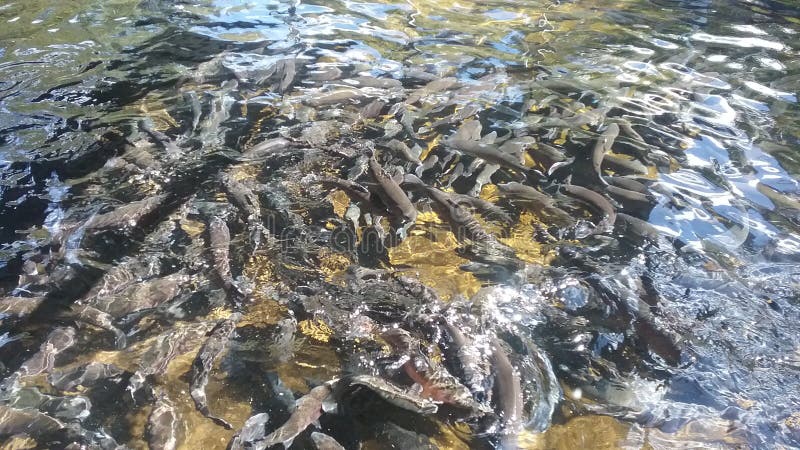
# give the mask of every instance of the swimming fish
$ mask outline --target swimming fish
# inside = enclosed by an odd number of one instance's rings
[[[566,193],[587,203],[592,206],[604,215],[603,219],[599,222],[597,228],[598,232],[602,232],[606,231],[612,227],[616,219],[616,211],[609,201],[596,192],[581,186],[573,185],[564,185],[562,186]]]
[[[248,418],[244,425],[233,437],[228,447],[229,450],[245,450],[252,447],[252,443],[257,441],[263,439],[266,434],[266,425],[269,420],[269,415],[266,413],[259,413]]]
[[[84,226],[86,230],[98,230],[112,228],[136,227],[141,219],[154,211],[165,202],[167,196],[162,194],[126,204],[106,213],[95,215],[85,222]]]
[[[295,407],[286,423],[281,426],[268,435],[263,439],[254,442],[254,448],[264,449],[281,443],[288,449],[295,437],[301,433],[321,416],[323,408],[323,403],[330,395],[332,391],[330,385],[323,384],[314,388],[301,398],[297,400]]]
[[[400,186],[385,171],[377,161],[374,156],[371,156],[368,161],[370,173],[380,186],[379,194],[390,212],[395,216],[399,216],[412,223],[416,219],[417,211],[414,205]]]
[[[613,144],[619,133],[619,126],[615,123],[611,123],[601,134],[598,138],[592,152],[592,166],[597,175],[599,180],[603,181],[601,166],[606,153],[610,151]]]
[[[175,450],[179,444],[181,431],[181,423],[175,408],[163,392],[157,394],[157,403],[148,417],[146,428],[146,432],[148,444],[151,450]]]
[[[190,394],[198,411],[206,417],[227,429],[233,429],[232,425],[223,419],[211,414],[208,407],[205,390],[213,365],[217,358],[224,353],[228,346],[231,337],[235,329],[238,315],[220,321],[211,331],[208,337],[201,347],[192,364],[190,379]]]
[[[326,434],[319,432],[313,432],[311,435],[311,439],[318,450],[344,450],[344,447],[332,437]]]

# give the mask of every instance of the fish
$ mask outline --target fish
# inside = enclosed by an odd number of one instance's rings
[[[419,158],[420,154],[414,151],[401,141],[393,139],[381,145],[393,151],[394,153],[399,155],[407,161],[416,164],[422,164]]]
[[[390,330],[380,335],[407,360],[401,367],[408,377],[416,383],[422,390],[417,394],[421,397],[429,399],[435,402],[443,403],[466,410],[473,414],[478,415],[488,412],[485,408],[472,397],[471,392],[446,370],[419,354],[420,342],[410,336],[408,332],[399,328]]]
[[[147,442],[150,450],[175,450],[178,446],[181,440],[181,423],[177,411],[165,394],[163,392],[157,394],[157,403],[148,417],[146,427]]]
[[[616,219],[618,224],[626,226],[626,229],[641,237],[654,241],[658,241],[662,234],[658,229],[648,222],[638,218],[622,213],[617,213]]]
[[[156,337],[153,342],[139,359],[138,369],[130,379],[128,389],[133,396],[144,384],[148,375],[160,375],[164,373],[173,359],[195,348],[210,329],[210,325],[206,323],[194,323],[181,326],[175,326],[170,330]]]
[[[317,421],[323,411],[323,403],[330,395],[332,391],[331,386],[326,383],[314,388],[296,402],[295,408],[286,422],[263,439],[255,441],[253,447],[263,449],[282,443],[288,449],[295,437],[304,431],[308,426]]]
[[[167,195],[161,194],[126,204],[106,213],[94,215],[84,223],[85,230],[100,230],[112,228],[121,228],[134,227],[138,225],[142,218],[152,213],[158,208],[163,205],[167,199]]]
[[[501,183],[496,185],[501,194],[507,198],[518,201],[530,202],[535,208],[544,209],[555,207],[555,201],[549,196],[530,186],[517,182],[509,182],[507,183]]]
[[[491,202],[478,197],[462,194],[450,193],[451,198],[456,202],[460,204],[465,204],[472,208],[482,215],[485,219],[505,223],[511,223],[512,219],[505,209]]]
[[[402,83],[398,80],[391,78],[381,78],[369,76],[359,76],[342,81],[345,83],[360,87],[364,87],[384,89],[393,89],[402,88]]]
[[[55,364],[55,357],[60,353],[74,345],[75,341],[76,330],[71,327],[59,327],[52,330],[45,340],[40,346],[39,351],[23,363],[16,373],[19,376],[31,376],[51,372]]]
[[[261,234],[264,229],[261,218],[261,208],[258,196],[248,187],[229,174],[224,172],[220,174],[220,181],[228,197],[244,217],[250,230],[251,242],[254,248],[258,248],[261,238]]]
[[[115,377],[124,374],[123,370],[115,365],[96,362],[90,362],[90,363],[64,371],[55,371],[48,375],[48,382],[55,388],[61,391],[74,391],[79,387],[88,388],[100,381]]]
[[[381,112],[386,105],[385,101],[379,100],[374,100],[360,109],[359,115],[363,119],[371,119],[379,116]]]
[[[210,332],[208,337],[201,347],[192,364],[190,379],[190,395],[194,402],[196,408],[201,414],[227,429],[233,429],[232,425],[223,419],[211,414],[208,407],[205,389],[214,363],[227,349],[231,337],[235,331],[238,314],[227,319],[221,320]]]
[[[371,175],[380,186],[380,190],[379,194],[387,208],[393,215],[399,216],[408,221],[412,222],[416,219],[417,211],[414,205],[400,186],[387,174],[383,168],[377,161],[373,155],[369,157],[368,164]]]
[[[438,411],[438,407],[435,402],[405,390],[381,378],[370,375],[355,375],[339,381],[348,387],[354,386],[366,388],[394,406],[422,415],[430,415],[434,414]]]
[[[341,88],[333,91],[321,93],[314,95],[310,95],[308,98],[304,99],[304,103],[313,107],[331,106],[346,103],[358,103],[368,97],[363,91],[357,89]]]
[[[171,275],[130,284],[120,292],[109,295],[99,295],[86,301],[86,304],[106,313],[117,319],[132,313],[147,309],[154,308],[175,298],[179,293],[183,285],[191,279],[189,275],[179,272]]]
[[[504,148],[493,143],[494,139],[492,133],[483,137],[480,136],[482,127],[477,120],[467,120],[462,125],[455,133],[444,141],[446,145],[458,151],[481,159],[491,164],[495,164],[503,167],[513,169],[524,177],[531,175],[537,179],[541,179],[542,175],[532,168],[525,166],[521,161],[521,155],[513,155]]]
[[[500,432],[503,436],[503,448],[516,448],[516,436],[522,427],[523,397],[520,378],[518,373],[512,365],[506,352],[497,338],[493,337],[491,341],[491,352],[490,359],[494,380],[494,390],[493,401],[498,415],[501,421]]]
[[[332,437],[326,434],[319,432],[311,432],[311,439],[317,449],[318,450],[344,450],[344,447]]]
[[[33,409],[20,409],[14,408],[4,405],[0,405],[0,436],[10,436],[22,433],[39,437],[48,435],[62,430],[66,427],[64,423],[50,416]]]
[[[70,314],[78,320],[103,329],[113,333],[115,337],[115,344],[116,348],[121,349],[125,347],[127,343],[127,337],[124,332],[114,325],[114,317],[107,313],[92,306],[75,303],[70,308]]]
[[[649,170],[645,165],[639,161],[634,159],[628,159],[618,155],[612,154],[606,154],[603,160],[603,166],[617,173],[624,174],[630,174],[649,175]]]
[[[615,123],[610,123],[606,129],[598,138],[592,152],[592,166],[598,177],[603,182],[601,167],[605,154],[610,151],[615,139],[619,136],[619,126]]]
[[[623,205],[626,209],[647,210],[654,205],[654,199],[643,193],[622,188],[612,185],[606,187],[606,192],[612,197]]]
[[[155,129],[148,120],[140,120],[138,123],[139,128],[147,134],[154,140],[156,144],[162,147],[170,157],[176,157],[181,155],[182,151],[174,141],[164,133]]]
[[[11,317],[19,319],[27,317],[39,307],[46,297],[22,297],[10,296],[0,298],[0,318]]]
[[[273,155],[281,153],[291,147],[291,142],[283,138],[272,138],[274,139],[269,139],[253,146],[244,151],[241,155],[241,159],[246,161],[249,160],[260,160]]]
[[[184,98],[189,104],[191,108],[192,114],[191,130],[195,132],[198,128],[202,114],[202,107],[200,103],[199,99],[195,91],[189,91],[184,93]]]
[[[450,360],[458,360],[458,366],[463,373],[463,381],[473,394],[478,401],[487,400],[491,397],[491,391],[488,387],[488,383],[489,365],[487,360],[484,360],[482,353],[466,335],[460,329],[444,319],[440,320],[445,330],[449,340],[444,350],[451,355]]]
[[[632,191],[638,192],[643,194],[650,195],[650,191],[646,185],[632,178],[624,176],[616,176],[612,177],[604,177],[604,179],[608,184]]]
[[[600,194],[584,187],[575,185],[564,185],[562,186],[566,193],[583,201],[592,206],[604,215],[603,219],[598,223],[597,232],[603,232],[609,229],[613,225],[616,220],[616,211],[612,204]]]
[[[212,261],[215,273],[222,283],[224,289],[229,292],[235,289],[235,283],[231,273],[229,256],[230,248],[230,232],[227,225],[224,220],[219,217],[215,216],[208,222],[208,227],[210,242],[210,249],[212,257]]]
[[[266,413],[259,413],[248,418],[242,428],[237,432],[229,443],[228,450],[245,450],[252,447],[253,442],[263,439],[266,434],[266,425],[269,420],[269,415]]]
[[[404,103],[407,105],[411,105],[418,102],[422,99],[431,95],[448,89],[457,85],[459,81],[454,77],[446,77],[444,78],[436,79],[431,81],[424,86],[412,92]]]

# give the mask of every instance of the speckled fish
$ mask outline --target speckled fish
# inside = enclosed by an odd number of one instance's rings
[[[501,432],[503,443],[502,448],[515,449],[517,436],[522,426],[523,397],[519,375],[512,365],[506,352],[497,338],[493,338],[491,342],[492,352],[490,358],[493,373],[495,377],[493,403],[495,404],[496,412],[501,419]]]
[[[290,148],[291,142],[282,138],[273,138],[255,145],[242,153],[241,158],[244,160],[256,160],[263,159],[269,156],[280,153]]]
[[[482,414],[490,411],[474,399],[469,390],[443,368],[424,358],[419,358],[418,350],[420,346],[420,342],[412,337],[407,331],[400,329],[392,329],[382,334],[383,338],[399,352],[402,356],[411,358],[401,366],[407,376],[421,387],[420,397],[429,399],[435,402],[443,403],[466,410],[473,414]]]
[[[326,434],[319,432],[311,432],[311,439],[315,446],[317,450],[344,450],[344,447],[332,437]]]
[[[247,223],[250,230],[251,241],[254,248],[257,248],[260,242],[263,228],[261,217],[261,208],[258,196],[248,187],[229,174],[224,172],[220,174],[220,181],[229,199],[237,207]]]
[[[445,347],[445,352],[451,355],[450,360],[456,360],[464,378],[463,381],[471,391],[477,400],[481,401],[488,400],[491,396],[491,392],[488,388],[490,384],[489,375],[489,364],[482,352],[475,345],[458,327],[453,325],[443,318],[441,322],[444,327],[448,337],[449,341]]]
[[[160,146],[164,149],[169,156],[174,157],[179,156],[182,152],[176,143],[164,133],[153,128],[151,122],[144,120],[140,120],[138,124],[140,129],[146,133]]]
[[[26,317],[38,308],[44,299],[44,297],[2,297],[0,300],[0,320],[9,317],[18,319]]]
[[[360,386],[368,389],[389,403],[400,408],[419,414],[426,415],[434,414],[438,411],[438,407],[434,402],[407,391],[378,377],[369,375],[359,375],[346,378],[339,382],[347,386]]]
[[[357,103],[367,98],[366,94],[360,90],[356,89],[339,89],[334,91],[323,93],[315,93],[304,100],[304,103],[310,106],[315,107],[330,106],[345,103]]]
[[[371,156],[368,162],[371,175],[377,181],[381,188],[381,197],[391,213],[394,215],[402,217],[407,221],[412,222],[416,219],[417,211],[414,205],[403,190],[384,170],[374,157],[375,156]]]
[[[125,348],[127,341],[127,337],[124,332],[114,325],[114,317],[107,313],[89,305],[85,305],[76,303],[71,306],[70,312],[73,317],[78,320],[108,331],[114,334],[115,338],[115,346],[119,349]]]
[[[381,78],[369,76],[360,76],[344,80],[342,82],[359,87],[366,87],[384,89],[394,89],[402,87],[402,83],[398,80],[391,78]]]
[[[396,154],[401,156],[404,159],[412,163],[417,164],[421,164],[419,157],[420,155],[414,151],[401,141],[393,139],[381,145],[391,150]]]
[[[623,176],[616,176],[612,177],[603,177],[608,184],[632,191],[638,192],[643,194],[650,195],[650,191],[646,185],[632,178]]]
[[[215,216],[208,222],[208,228],[213,267],[225,290],[229,292],[235,287],[234,280],[231,274],[229,255],[230,249],[230,232],[226,223],[223,219]]]
[[[115,318],[121,318],[134,312],[156,307],[171,300],[176,297],[185,283],[189,281],[191,277],[183,273],[176,273],[164,277],[151,279],[138,283],[129,285],[126,289],[112,295],[102,295],[89,299],[87,304],[109,314]]]
[[[230,339],[235,329],[238,318],[238,313],[229,318],[221,321],[212,329],[193,362],[190,378],[190,394],[198,411],[206,417],[227,429],[233,429],[232,425],[223,419],[211,414],[209,410],[205,390],[211,371],[216,360],[225,352],[228,347]]]
[[[295,408],[286,422],[263,439],[255,442],[253,447],[264,449],[279,444],[283,444],[285,448],[289,448],[295,437],[301,433],[321,416],[323,408],[323,402],[328,398],[331,393],[331,387],[327,384],[323,384],[314,388],[296,402]]]
[[[404,103],[408,105],[413,104],[430,95],[444,91],[458,84],[457,78],[451,77],[445,77],[447,78],[442,78],[431,81],[427,84],[411,93]]]
[[[266,413],[259,413],[248,418],[244,425],[234,436],[228,446],[228,450],[245,450],[251,448],[253,442],[263,439],[266,434],[266,425],[269,420],[269,415]]]
[[[592,206],[605,216],[598,225],[596,229],[600,232],[605,231],[611,227],[616,220],[616,211],[609,201],[596,192],[581,186],[573,185],[562,186],[566,193],[587,203]]]
[[[126,204],[106,213],[94,215],[84,224],[85,230],[98,230],[112,228],[136,227],[142,218],[153,212],[164,203],[167,198],[167,195],[157,195],[142,200],[136,201]]]
[[[98,362],[90,362],[88,364],[63,371],[55,371],[48,376],[48,382],[55,388],[62,391],[74,391],[78,387],[88,388],[100,381],[115,377],[125,373],[122,369],[111,364],[106,364]]]
[[[178,446],[181,439],[180,435],[182,426],[176,410],[164,393],[157,394],[157,403],[148,417],[146,429],[147,440],[150,450],[175,450]]]
[[[184,354],[200,345],[200,341],[212,327],[206,323],[194,323],[180,326],[176,326],[155,338],[153,343],[140,357],[138,369],[130,379],[128,390],[134,395],[145,383],[146,377],[150,375],[159,375],[164,373],[173,359],[178,356]]]
[[[375,203],[369,190],[362,185],[356,182],[339,178],[329,177],[323,177],[316,180],[325,187],[339,189],[349,196],[352,201],[359,203],[363,207],[370,207],[373,211],[383,215],[388,214],[388,211],[383,207],[382,203],[378,204]]]
[[[4,405],[0,405],[0,436],[10,436],[22,433],[39,437],[54,433],[65,428],[64,424],[58,420],[34,409],[18,409],[9,407]]]
[[[55,357],[60,353],[74,345],[76,332],[74,328],[70,327],[61,327],[53,329],[41,345],[38,352],[22,364],[16,374],[20,376],[30,376],[45,373],[49,373],[53,368],[55,364]]]
[[[615,123],[611,123],[602,133],[598,138],[592,152],[592,166],[598,177],[601,181],[603,180],[601,167],[605,155],[610,151],[613,144],[619,133],[619,126]]]

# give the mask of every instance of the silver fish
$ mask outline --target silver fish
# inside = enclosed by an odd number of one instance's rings
[[[142,218],[153,212],[164,203],[168,196],[162,194],[151,197],[124,205],[106,213],[92,216],[84,225],[86,230],[96,230],[112,228],[118,228],[133,227],[137,226]]]
[[[266,413],[259,413],[248,418],[243,427],[235,434],[230,443],[228,449],[231,450],[244,450],[252,447],[252,443],[264,438],[266,434],[266,425],[269,420],[269,415]]]
[[[181,439],[180,435],[182,431],[179,417],[175,408],[164,393],[160,393],[156,404],[149,416],[146,427],[146,432],[148,443],[150,450],[175,450],[178,446]]]
[[[60,353],[74,345],[76,332],[74,328],[70,327],[59,327],[52,331],[41,345],[38,352],[22,364],[16,374],[20,376],[30,376],[45,373],[49,373],[53,368],[55,364],[55,357]]]
[[[314,388],[301,398],[297,400],[295,407],[286,423],[271,433],[262,440],[256,441],[254,447],[264,449],[281,443],[288,449],[295,437],[301,433],[321,416],[323,408],[323,403],[330,395],[332,391],[328,384],[324,384]]]
[[[125,347],[127,342],[127,337],[125,333],[113,324],[114,320],[113,316],[92,306],[75,303],[70,309],[71,313],[76,319],[109,331],[114,334],[116,347],[120,349]]]
[[[615,123],[610,123],[606,129],[598,138],[592,152],[592,163],[594,171],[597,173],[598,177],[601,181],[603,180],[601,166],[606,153],[610,151],[614,141],[617,137],[619,133],[619,126]]]
[[[26,317],[36,310],[43,301],[45,297],[2,297],[0,300],[0,318],[5,317],[23,318]]]
[[[289,148],[292,142],[282,138],[273,138],[275,139],[270,139],[255,145],[242,153],[241,157],[245,160],[256,160],[265,158],[272,155],[281,153]]]
[[[227,349],[231,337],[235,329],[238,316],[233,317],[220,321],[211,331],[208,338],[201,347],[193,363],[190,378],[190,394],[198,411],[211,420],[227,429],[233,429],[232,425],[223,419],[211,414],[209,410],[205,390],[212,369],[215,361]]]
[[[190,280],[190,276],[182,273],[176,273],[167,276],[129,285],[126,289],[112,295],[101,295],[89,300],[87,304],[107,313],[116,318],[120,318],[137,311],[156,307],[171,300],[177,296],[184,284]]]
[[[344,450],[344,447],[332,437],[326,434],[319,432],[314,432],[311,434],[311,438],[317,450]]]
[[[330,106],[345,103],[357,103],[367,98],[366,94],[360,90],[356,89],[349,89],[345,88],[325,93],[321,93],[317,95],[313,95],[303,101],[308,105],[315,107]]]
[[[445,77],[447,78],[442,78],[431,81],[424,86],[411,93],[404,103],[408,105],[411,105],[430,95],[444,91],[458,84],[457,78],[451,77]]]
[[[64,371],[56,371],[48,375],[48,382],[55,388],[62,391],[74,391],[78,386],[89,387],[100,381],[118,376],[125,372],[121,369],[113,365],[96,362],[87,363],[89,364]]]
[[[4,405],[0,405],[0,436],[9,436],[22,433],[35,436],[44,436],[56,432],[65,428],[64,424],[58,420],[40,412],[34,409],[18,409],[9,407]]]
[[[516,448],[516,435],[521,430],[523,407],[523,397],[519,375],[512,365],[506,352],[497,338],[492,338],[491,343],[492,351],[490,359],[495,377],[495,394],[493,398],[497,412],[501,419],[501,432],[504,436],[504,448]]]
[[[396,406],[418,414],[428,415],[435,414],[438,410],[438,406],[433,401],[426,399],[386,381],[381,378],[369,375],[358,375],[339,381],[344,383],[348,386],[361,386],[368,389],[389,403]]]
[[[210,242],[210,247],[214,269],[223,286],[226,291],[231,291],[234,287],[234,280],[231,274],[229,255],[230,249],[230,232],[227,225],[223,219],[215,216],[209,222],[208,226]]]

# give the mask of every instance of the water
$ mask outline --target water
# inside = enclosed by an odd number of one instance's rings
[[[59,429],[21,432],[2,419],[0,439],[54,449],[78,442],[145,448],[156,433],[148,422],[154,406],[173,405],[178,448],[224,448],[249,416],[267,411],[269,432],[287,420],[289,400],[330,379],[367,373],[389,377],[381,362],[396,357],[379,335],[382,328],[401,325],[419,337],[426,336],[416,314],[428,308],[460,324],[477,347],[494,336],[503,341],[524,390],[525,406],[518,443],[523,448],[800,448],[800,328],[800,233],[800,117],[798,113],[800,10],[793,1],[351,2],[106,2],[82,0],[77,2],[15,2],[0,6],[0,287],[4,296],[0,349],[2,405],[46,414],[60,421]],[[339,414],[322,414],[321,429],[348,447],[486,448],[507,441],[456,414],[417,416],[358,389],[339,395]],[[471,247],[467,235],[425,189],[403,185],[418,212],[413,220],[385,217],[373,226],[375,203],[359,203],[319,179],[332,176],[352,179],[377,192],[364,155],[372,147],[389,175],[415,173],[429,186],[493,202],[503,210],[467,209],[499,254]],[[232,340],[214,364],[206,391],[211,412],[232,424],[230,431],[197,413],[189,393],[192,361],[211,327],[241,309]],[[626,199],[596,178],[590,152],[612,122],[621,129],[602,163],[602,174],[612,183],[623,175],[646,186],[646,198]],[[506,167],[497,171],[453,137],[470,130],[488,146],[513,142]],[[231,280],[219,275],[208,230],[211,217],[221,217],[230,229]],[[58,389],[52,376],[93,361],[117,368],[82,388]],[[551,205],[511,198],[496,186],[522,179],[519,163],[550,175],[538,185],[533,171],[524,180],[552,201]],[[34,376],[32,358],[52,332],[75,327],[75,340]],[[603,211],[564,192],[568,183],[587,187],[615,201],[616,221],[603,230]],[[261,207],[248,216],[218,176],[223,172],[252,191]],[[80,316],[75,304],[88,304],[111,314],[115,334]],[[245,152],[276,137],[291,140],[292,149],[252,158]],[[153,206],[111,220],[103,213],[148,198]],[[434,301],[399,281],[405,275],[433,288]],[[297,438],[293,448],[311,448],[310,429]],[[452,77],[442,88],[420,92],[427,82]],[[443,356],[428,336],[425,350],[434,361]],[[408,145],[411,155],[387,146],[392,137]],[[230,306],[241,289],[244,306]],[[176,283],[144,290],[165,278]],[[147,364],[168,353],[159,369]],[[63,396],[91,401],[63,404]],[[413,385],[401,372],[393,381]]]

